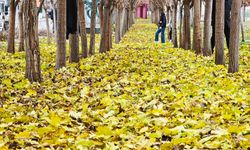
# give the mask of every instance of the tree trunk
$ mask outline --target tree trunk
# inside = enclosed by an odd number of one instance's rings
[[[172,15],[173,20],[172,23],[173,21],[172,32],[173,44],[176,49],[178,47],[177,34],[177,4],[173,4],[173,8]]]
[[[243,17],[241,17],[241,32],[242,38],[242,42],[245,42],[245,35],[244,28]]]
[[[86,26],[85,21],[85,17],[84,13],[85,15],[84,4],[84,0],[78,0],[78,14],[80,25],[80,30],[81,42],[82,52],[82,56],[83,58],[87,58],[88,56],[88,50],[87,41]]]
[[[183,29],[182,31],[183,21],[183,7],[180,5],[179,9],[180,7],[180,19],[179,32],[179,47],[183,48],[183,44],[182,40],[183,36],[182,38],[182,33]]]
[[[104,26],[103,30],[104,29],[102,34],[101,36],[100,49],[100,53],[104,53],[108,50],[109,42],[109,24],[110,20],[109,22],[110,8],[110,4],[109,0],[105,0],[104,5],[104,20],[107,20],[104,22]]]
[[[120,33],[121,27],[121,17],[120,19],[121,15],[121,9],[117,8],[116,11],[117,15],[116,13],[116,17],[115,32],[115,43],[118,44],[120,42],[121,38],[121,31]]]
[[[109,27],[108,32],[108,46],[107,51],[109,51],[112,47],[112,32],[113,34],[112,27],[112,16],[111,18],[112,14],[111,10],[110,10],[109,14],[108,25],[108,29]]]
[[[24,6],[23,4],[25,3],[21,2],[19,7],[20,7],[18,14],[19,24],[19,50],[18,50],[19,52],[24,51],[24,14],[23,16],[24,10]]]
[[[75,34],[70,34],[69,36],[70,52],[70,61],[71,63],[75,62],[75,63],[79,62],[79,37],[77,33]]]
[[[184,24],[183,29],[184,29],[183,33],[184,45],[184,49],[187,50],[191,48],[190,32],[190,5],[189,7],[190,1],[188,0],[184,0]]]
[[[216,54],[215,63],[218,65],[223,65],[225,64],[224,47],[224,17],[225,11],[224,13],[225,5],[225,0],[218,0],[220,1],[216,1],[216,14],[215,37]]]
[[[127,9],[125,8],[123,8],[122,22],[121,27],[121,37],[123,37],[125,35],[127,27]]]
[[[9,24],[8,42],[7,51],[9,53],[15,53],[15,17],[16,11],[15,4],[15,0],[11,0],[10,3],[10,9]]]
[[[47,35],[47,41],[48,45],[51,44],[51,39],[50,32],[49,19],[47,8],[44,9],[45,11],[46,16],[45,14],[46,23]]]
[[[91,19],[91,23],[90,34],[90,47],[89,51],[90,50],[89,54],[92,55],[96,54],[95,53],[95,32],[96,28],[95,30],[96,26],[96,2],[97,1],[93,0],[92,3]]]
[[[246,22],[246,6],[244,4],[243,9],[243,22]]]
[[[196,54],[202,54],[201,43],[202,42],[201,39],[201,34],[200,19],[200,0],[194,0],[194,25],[193,40],[193,48],[196,52]]]
[[[25,14],[25,36],[26,56],[26,78],[28,78],[30,82],[41,82],[42,78],[41,80],[40,60],[40,54],[39,43],[37,28],[37,11],[33,8],[37,6],[36,5],[35,1],[31,0],[25,0],[25,10],[24,8]]]
[[[231,23],[231,28],[232,26],[230,33],[230,38],[229,55],[229,65],[228,72],[231,73],[238,72],[239,70],[239,43],[240,25],[241,20],[240,17],[241,16],[240,13],[241,1],[235,0],[233,2],[232,0],[232,5],[231,18],[232,16]]]
[[[103,0],[101,0],[99,7],[98,6],[100,17],[100,31],[102,35],[104,23],[104,16],[103,12],[104,14],[103,10],[104,12],[103,7],[104,3]]]
[[[213,0],[206,0],[205,3],[205,17],[204,21],[205,19],[204,26],[204,35],[203,39],[204,44],[203,53],[204,56],[210,56],[212,55],[212,51],[210,46],[211,44],[210,45],[211,29],[211,24],[212,10],[212,6]]]
[[[58,4],[57,27],[57,45],[56,62],[56,69],[59,69],[63,67],[66,67],[66,0],[61,0],[57,2]]]

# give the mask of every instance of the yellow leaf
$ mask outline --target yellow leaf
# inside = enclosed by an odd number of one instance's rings
[[[31,137],[30,136],[30,132],[26,131],[22,132],[21,132],[15,135],[15,139],[23,139]]]
[[[8,79],[3,79],[2,83],[6,85],[6,86],[10,88],[12,84],[10,79],[6,78]]]
[[[36,91],[32,89],[28,89],[27,92],[28,90],[27,96],[37,96],[37,92]]]
[[[99,126],[97,129],[97,133],[95,134],[100,135],[110,136],[114,133],[113,132],[109,127],[105,126]]]

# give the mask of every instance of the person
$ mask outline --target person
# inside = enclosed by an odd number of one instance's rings
[[[160,20],[158,29],[157,30],[155,36],[155,42],[158,42],[159,40],[159,35],[161,32],[161,43],[165,43],[165,36],[166,22],[166,17],[164,12],[161,12]]]
[[[68,0],[66,1],[67,5],[66,13],[67,15],[66,19],[67,21],[67,29],[66,27],[67,31],[66,36],[67,40],[69,38],[69,34],[76,34],[77,32],[77,23],[78,19],[77,10],[77,1],[75,0]]]
[[[230,35],[230,28],[231,16],[230,12],[231,13],[232,0],[225,0],[225,11],[224,20],[225,18],[224,23],[224,32],[226,39],[227,46],[229,49]],[[214,53],[215,41],[215,30],[216,26],[215,28],[216,16],[216,0],[213,0],[212,15],[212,20],[211,25],[212,23],[212,30],[211,45],[212,53]]]

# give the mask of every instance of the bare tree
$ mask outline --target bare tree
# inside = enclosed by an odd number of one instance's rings
[[[19,52],[24,51],[24,0],[20,2],[19,7],[18,17],[19,21],[19,50],[18,50]]]
[[[215,63],[218,65],[223,65],[225,64],[224,47],[224,17],[225,11],[224,13],[225,5],[225,0],[218,0],[220,1],[216,1],[216,14],[215,37],[216,54]]]
[[[56,69],[59,69],[66,66],[66,0],[60,0],[56,3],[58,3],[57,24],[57,45],[56,62]]]
[[[19,0],[11,0],[10,3],[10,11],[9,22],[9,26],[8,41],[7,52],[11,53],[15,53],[15,24],[16,8],[17,4],[18,6]]]
[[[91,19],[91,23],[90,34],[90,43],[89,54],[91,55],[95,54],[95,38],[96,22],[96,10],[97,12],[96,4],[96,0],[93,0],[92,3]]]
[[[88,50],[87,41],[86,26],[85,22],[84,7],[84,0],[78,0],[78,13],[80,28],[81,43],[82,51],[82,57],[87,58],[88,56]]]
[[[205,18],[204,29],[203,44],[204,42],[203,54],[204,56],[208,56],[212,55],[212,51],[210,47],[211,43],[210,45],[211,28],[212,6],[213,1],[211,0],[206,0],[205,3]]]
[[[229,63],[228,72],[231,73],[238,72],[239,70],[239,46],[240,24],[241,21],[240,16],[240,10],[241,4],[242,2],[238,0],[233,0],[232,3],[232,9],[231,16],[232,14],[231,24],[232,30],[231,28],[230,34],[230,38],[229,55]]]
[[[201,36],[200,18],[200,11],[201,13],[200,6],[200,2],[202,1],[198,0],[194,0],[194,25],[193,40],[193,48],[196,52],[196,54],[202,54],[201,43],[202,43]]]
[[[25,20],[28,20],[26,21],[25,22],[25,37],[26,57],[26,72],[25,74],[27,78],[28,78],[30,82],[41,82],[42,78],[41,79],[40,60],[40,54],[39,43],[37,28],[37,13],[36,9],[33,9],[37,6],[36,5],[35,1],[31,0],[25,0],[25,5],[24,12]]]

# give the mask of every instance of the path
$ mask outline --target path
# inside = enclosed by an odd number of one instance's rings
[[[249,75],[245,72],[233,75],[226,75],[226,67],[215,66],[212,58],[197,57],[193,52],[170,48],[170,45],[153,44],[155,26],[151,24],[141,24],[140,22],[133,26],[120,44],[114,46],[114,49],[106,54],[97,54],[89,58],[82,60],[80,64],[71,64],[67,68],[55,73],[52,64],[47,64],[49,58],[54,55],[55,49],[47,46],[42,48],[44,58],[42,67],[44,82],[40,85],[30,85],[21,78],[22,69],[17,70],[10,75],[0,74],[1,84],[0,97],[5,100],[0,108],[0,147],[4,145],[11,148],[22,147],[31,147],[35,148],[48,147],[63,149],[67,147],[77,148],[110,149],[171,149],[176,148],[197,149],[210,148],[233,149],[237,147],[247,148],[249,144],[249,133],[250,129],[249,122]],[[12,67],[24,67],[24,61],[16,61]],[[0,54],[0,64],[4,64],[3,57],[13,60],[14,58]],[[17,54],[14,59],[23,59],[23,54]]]

